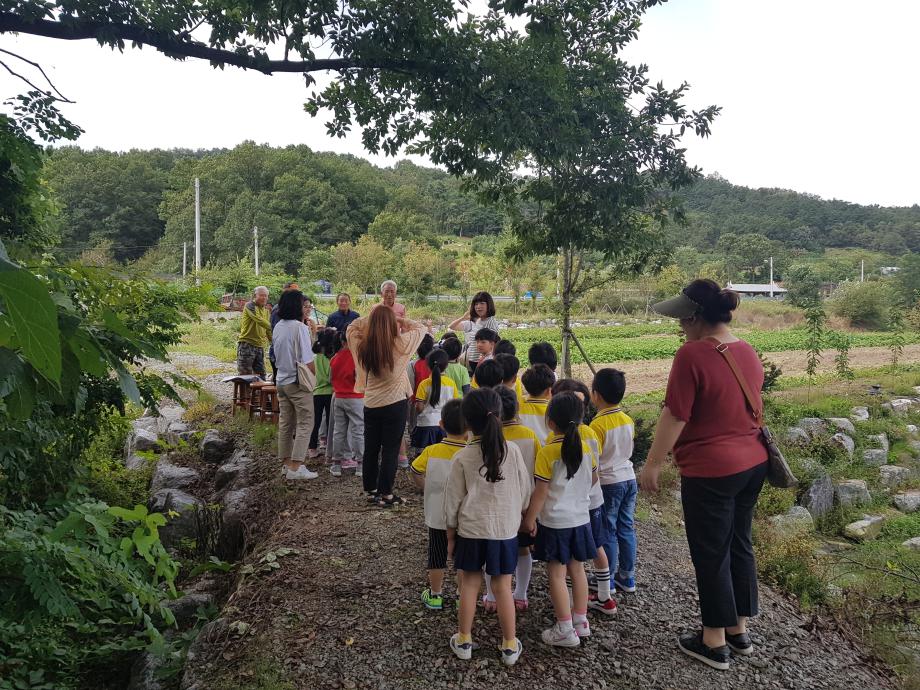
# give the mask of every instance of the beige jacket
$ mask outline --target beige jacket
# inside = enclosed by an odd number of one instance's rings
[[[528,471],[520,450],[512,443],[506,445],[507,453],[501,469],[503,479],[494,483],[488,482],[480,471],[483,465],[481,447],[476,441],[454,455],[445,491],[445,514],[447,527],[456,529],[458,534],[464,538],[477,539],[506,540],[515,537],[519,530],[523,513],[528,505],[533,487],[533,479]]]
[[[366,371],[361,364],[357,355],[358,350],[366,335],[368,317],[362,317],[351,323],[347,331],[348,346],[355,360],[356,374],[355,392],[364,394],[364,406],[372,408],[383,407],[412,397],[413,391],[408,376],[408,363],[416,351],[427,331],[426,326],[412,321],[410,329],[400,334],[394,342],[394,367],[386,376],[375,376]]]

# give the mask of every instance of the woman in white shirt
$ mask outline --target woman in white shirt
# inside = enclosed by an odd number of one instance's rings
[[[499,333],[499,323],[495,317],[496,311],[492,296],[488,292],[480,291],[472,299],[469,312],[455,320],[448,325],[448,329],[461,331],[465,334],[466,348],[466,361],[472,372],[481,355],[476,346],[475,339],[476,333],[483,328],[488,328]]]
[[[317,474],[304,466],[314,416],[312,392],[302,389],[298,381],[297,363],[304,363],[315,374],[314,356],[312,350],[310,329],[303,321],[304,294],[297,290],[283,292],[279,301],[279,322],[274,326],[272,338],[277,372],[277,384],[280,413],[278,437],[278,454],[283,464],[282,473],[288,480],[316,479]]]

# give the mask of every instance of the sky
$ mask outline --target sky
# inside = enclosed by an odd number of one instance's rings
[[[915,0],[875,0],[870,4],[854,0],[673,0],[648,11],[638,40],[625,52],[630,62],[648,64],[650,76],[670,87],[687,80],[691,87],[687,102],[692,108],[716,104],[723,108],[709,139],[685,138],[688,160],[706,173],[718,173],[733,183],[753,187],[777,187],[860,203],[888,206],[920,204],[920,192],[915,171],[920,155],[920,138],[912,134],[912,116],[920,110],[920,91],[915,86],[920,46],[915,34],[920,22],[920,3]],[[202,61],[175,62],[149,48],[118,53],[89,41],[70,42],[36,37],[2,35],[0,46],[41,63],[64,95],[78,102],[64,112],[86,132],[76,143],[85,148],[229,148],[247,139],[278,146],[297,144],[365,157],[380,165],[391,165],[395,159],[366,154],[356,133],[342,140],[327,137],[322,116],[313,119],[302,110],[309,91],[300,75],[262,75],[233,68],[215,70]],[[0,77],[0,99],[21,92],[20,83],[4,72]]]

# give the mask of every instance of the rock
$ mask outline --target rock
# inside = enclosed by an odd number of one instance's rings
[[[140,429],[154,433],[157,433],[158,424],[157,417],[151,416],[143,416],[131,422],[132,430],[136,430]]]
[[[920,490],[910,490],[893,495],[893,504],[902,512],[911,513],[920,510]]]
[[[176,489],[185,490],[191,488],[198,481],[199,476],[198,472],[191,468],[173,465],[164,458],[159,460],[154,470],[150,487],[151,494],[163,489]]]
[[[187,434],[190,430],[188,425],[185,422],[178,420],[171,423],[167,429],[165,437],[168,443],[172,445],[176,445],[183,439],[183,435]]]
[[[810,512],[805,508],[801,506],[793,506],[784,514],[769,517],[768,521],[776,532],[785,535],[795,535],[807,533],[814,529],[814,520]]]
[[[920,536],[914,537],[903,542],[902,546],[911,550],[920,551]]]
[[[856,423],[862,422],[869,421],[870,417],[868,407],[852,407],[850,417]]]
[[[159,414],[157,418],[157,432],[162,435],[166,434],[172,424],[176,422],[180,422],[185,410],[181,407],[176,405],[170,405],[159,408]]]
[[[827,418],[826,421],[839,431],[850,435],[855,434],[855,427],[852,421],[846,418]]]
[[[848,537],[860,541],[870,540],[874,539],[880,534],[884,521],[884,516],[876,516],[864,515],[862,519],[849,524],[844,527],[844,534]]]
[[[867,436],[867,440],[871,443],[873,443],[875,447],[883,450],[887,453],[889,451],[890,447],[889,441],[887,435],[883,433],[884,434],[872,435]]]
[[[144,469],[151,460],[149,456],[133,453],[127,457],[125,461],[125,465],[127,469],[132,470]]]
[[[852,549],[853,547],[852,543],[838,540],[824,540],[816,550],[816,554],[827,556],[837,554]]]
[[[817,418],[804,418],[799,420],[796,426],[804,430],[809,436],[811,438],[822,435],[828,432],[828,424],[823,419]]]
[[[128,436],[126,443],[126,457],[136,452],[152,451],[158,449],[159,439],[158,435],[153,431],[142,428],[135,428]]]
[[[894,414],[902,415],[907,414],[914,405],[915,401],[907,398],[893,399],[889,404],[890,408]]]
[[[207,645],[219,642],[226,638],[228,626],[226,619],[219,618],[204,625],[189,647],[182,678],[180,684],[180,690],[203,690],[210,686],[203,663],[205,657],[204,652]]]
[[[806,509],[813,518],[819,518],[825,515],[832,510],[835,493],[833,483],[828,475],[824,474],[813,481],[809,487],[802,495],[800,501],[800,505]]]
[[[232,490],[243,488],[248,480],[249,470],[249,466],[252,461],[243,451],[236,451],[231,458],[229,462],[221,466],[216,472],[214,476],[214,486],[216,491],[222,491],[228,488]]]
[[[251,493],[249,488],[244,488],[227,492],[221,501],[223,508],[220,534],[218,541],[218,554],[221,559],[230,561],[237,560],[244,550],[246,543],[246,533],[245,516],[251,506]]]
[[[906,426],[906,430],[909,434],[916,435],[918,432],[918,426],[916,425],[910,424]]]
[[[865,480],[843,480],[838,483],[835,488],[835,494],[837,501],[841,506],[848,507],[862,505],[870,502],[871,498]]]
[[[831,445],[845,452],[848,458],[852,458],[855,450],[855,442],[851,437],[843,433],[836,433],[831,437],[830,442]]]
[[[880,476],[880,481],[883,486],[890,488],[894,488],[909,480],[912,472],[909,468],[893,465],[884,465],[879,468]]]
[[[804,445],[810,442],[810,438],[807,432],[803,429],[799,427],[791,427],[786,430],[784,437],[785,444]]]
[[[126,690],[164,690],[165,686],[159,677],[160,671],[167,659],[149,652],[142,652],[132,666],[130,677]]]
[[[187,593],[177,599],[164,602],[164,606],[172,612],[176,619],[177,626],[181,629],[185,629],[195,622],[195,618],[199,609],[208,607],[213,604],[215,599],[213,594],[205,592]]]
[[[882,449],[868,449],[864,451],[863,456],[864,463],[868,465],[874,465],[878,466],[887,464],[888,458],[888,452]]]
[[[172,510],[179,514],[173,517],[167,517],[168,521],[159,531],[162,542],[168,548],[176,548],[183,539],[197,540],[199,536],[199,522],[197,513],[205,507],[203,501],[179,489],[161,489],[151,496],[148,507],[151,512],[157,512],[167,514]]]
[[[920,440],[913,440],[911,441],[910,442],[910,447],[912,451],[916,454],[920,454]]]
[[[213,429],[209,429],[205,433],[200,445],[201,454],[203,459],[207,462],[215,464],[223,462],[229,456],[233,449],[233,443],[232,439],[227,439],[221,436],[217,430]]]

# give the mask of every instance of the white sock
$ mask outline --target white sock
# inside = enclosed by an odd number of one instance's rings
[[[587,622],[587,614],[573,613],[573,623],[577,625],[578,624]]]
[[[484,573],[485,586],[486,592],[486,597],[487,601],[492,602],[496,601],[491,585],[491,577],[488,573]]]
[[[529,551],[524,555],[519,555],[515,575],[515,586],[513,594],[513,598],[517,600],[526,600],[532,573],[533,561]],[[609,580],[608,582],[608,592],[609,590]]]
[[[596,577],[598,588],[597,586],[598,601],[605,601],[611,598],[610,569],[603,570],[595,569],[594,573]]]
[[[573,620],[570,618],[565,620],[558,620],[557,624],[562,632],[567,632],[573,630]]]

